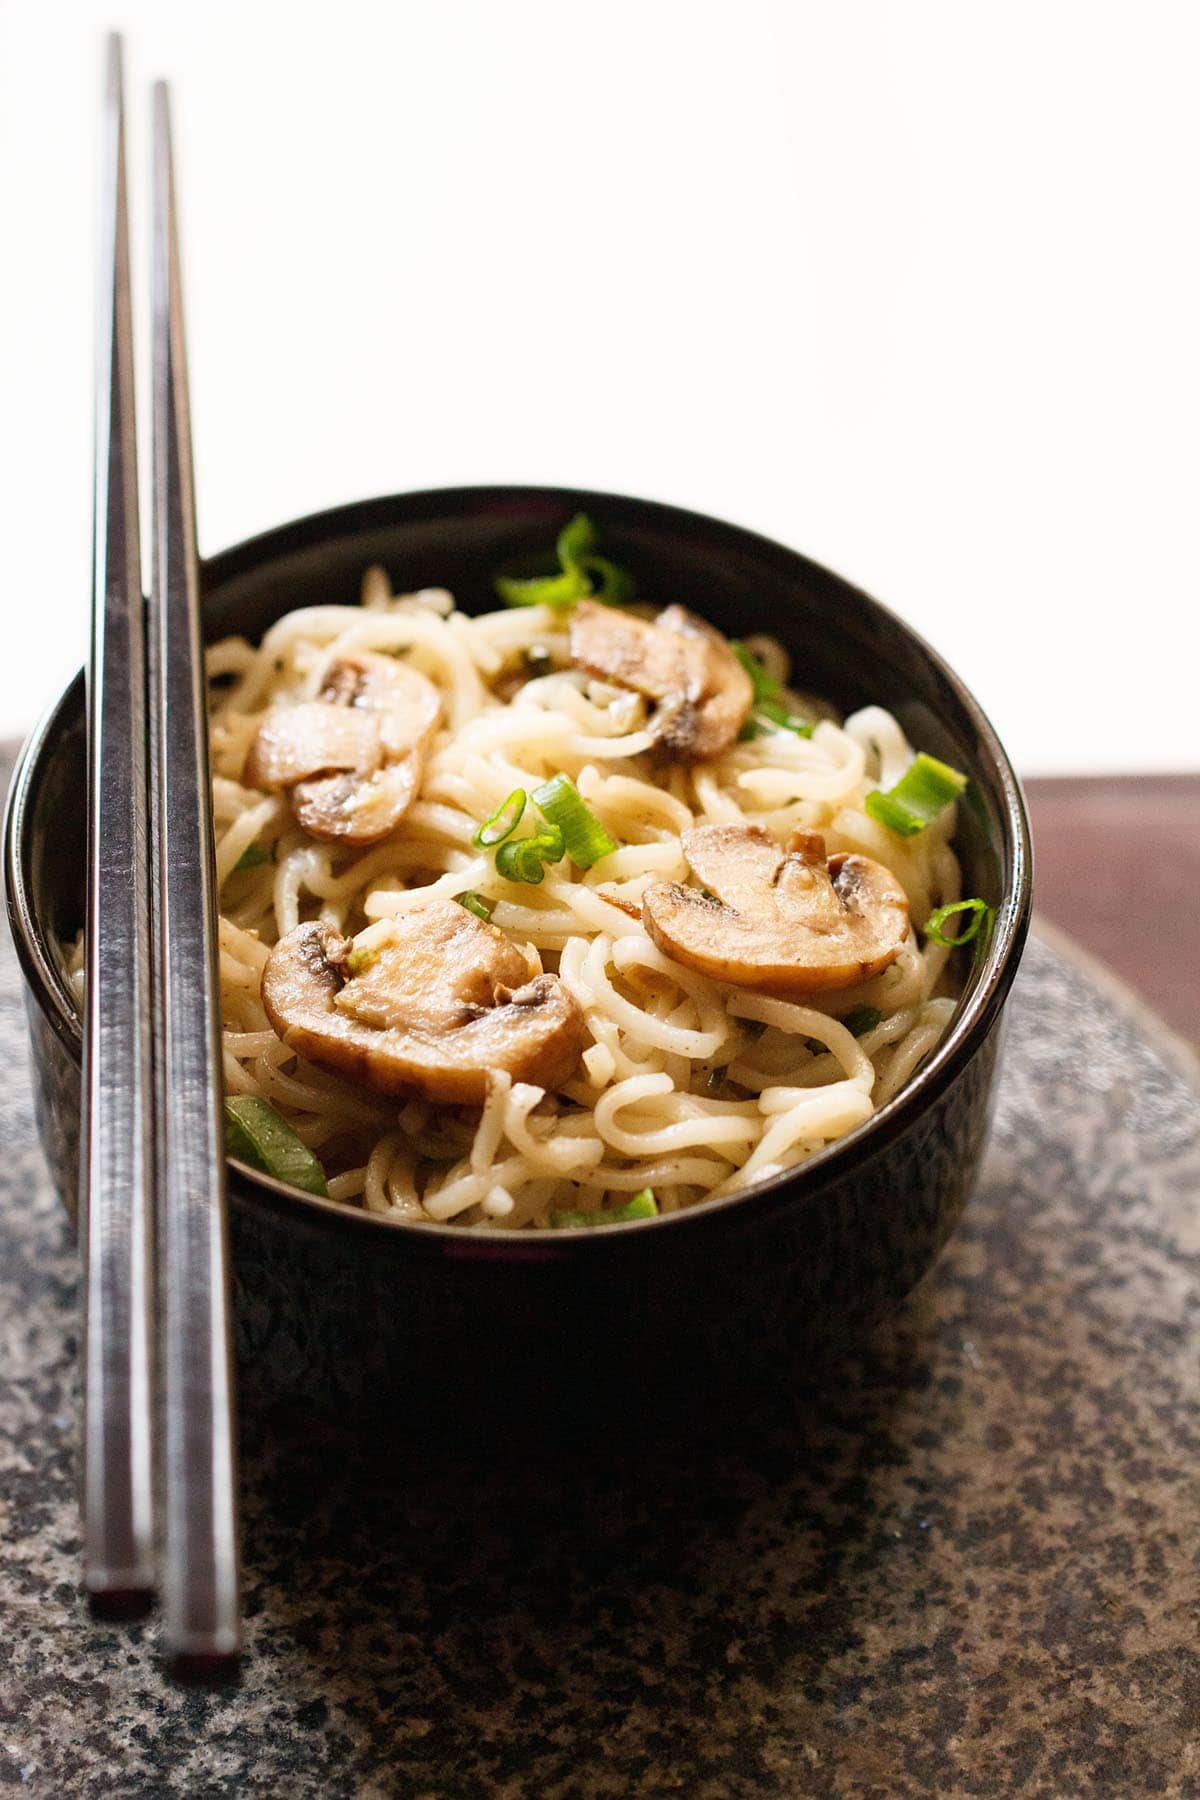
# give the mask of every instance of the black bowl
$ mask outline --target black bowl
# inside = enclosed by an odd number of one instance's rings
[[[769,629],[792,651],[802,684],[848,710],[874,700],[891,709],[915,744],[970,773],[957,842],[966,888],[996,907],[995,930],[971,971],[951,1029],[912,1081],[869,1122],[790,1173],[746,1194],[648,1222],[581,1233],[477,1231],[397,1223],[314,1199],[233,1165],[229,1190],[242,1390],[387,1423],[388,1428],[557,1432],[565,1422],[703,1412],[783,1380],[854,1341],[894,1308],[930,1265],[957,1221],[982,1156],[1003,1010],[1027,928],[1031,893],[1031,847],[1019,785],[989,723],[965,687],[915,633],[868,596],[802,556],[742,529],[659,503],[567,490],[477,487],[369,500],[293,522],[216,557],[201,572],[208,633],[260,633],[283,611],[320,601],[356,602],[364,566],[382,561],[398,589],[444,584],[472,612],[495,605],[490,578],[499,566],[548,545],[570,514],[583,509],[597,522],[606,552],[633,570],[645,595],[681,600],[734,636]],[[28,742],[15,774],[6,823],[7,902],[27,984],[39,1131],[60,1194],[74,1209],[79,1135],[80,1024],[64,983],[59,945],[82,926],[85,815],[84,686],[79,675]]]

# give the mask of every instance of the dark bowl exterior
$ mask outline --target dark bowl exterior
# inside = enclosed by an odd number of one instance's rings
[[[292,1193],[233,1164],[229,1191],[240,1377],[245,1397],[298,1404],[417,1435],[465,1429],[502,1438],[563,1429],[563,1423],[707,1414],[759,1387],[775,1386],[858,1339],[895,1306],[927,1270],[956,1223],[977,1172],[986,1133],[1003,1009],[1028,926],[1031,884],[1029,838],[1018,784],[988,723],[962,685],[911,630],[858,590],[791,551],[735,527],[655,503],[564,490],[487,488],[404,495],[352,505],[280,528],[207,562],[202,575],[209,633],[257,632],[295,605],[356,598],[363,566],[381,560],[398,586],[447,585],[471,611],[493,604],[489,578],[509,558],[545,544],[574,510],[594,517],[609,554],[632,567],[644,592],[683,600],[735,636],[768,628],[792,649],[806,686],[848,709],[874,699],[892,709],[915,741],[973,776],[957,842],[967,887],[998,909],[992,940],[975,965],[948,1036],[905,1090],[870,1122],[790,1175],[747,1195],[641,1225],[579,1234],[478,1232],[398,1225]],[[26,977],[39,1131],[57,1188],[73,1211],[78,1176],[80,1026],[63,987],[57,945],[82,925],[84,717],[80,676],[30,739],[13,782],[5,834],[9,910]]]

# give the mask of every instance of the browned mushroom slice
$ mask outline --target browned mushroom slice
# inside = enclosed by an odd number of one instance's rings
[[[261,723],[245,764],[244,779],[249,786],[290,788],[297,821],[314,837],[364,845],[378,841],[394,828],[414,799],[422,780],[424,752],[440,718],[440,698],[432,682],[394,658],[363,652],[339,659],[330,667],[317,700],[272,705]]]
[[[896,959],[909,931],[908,905],[901,886],[885,867],[861,855],[835,855],[826,862],[824,840],[817,834],[796,833],[787,851],[780,849],[762,828],[754,825],[708,825],[685,831],[681,842],[691,868],[715,898],[673,882],[649,887],[643,898],[643,918],[650,936],[666,955],[715,979],[791,999],[848,987],[877,976]]]
[[[314,774],[339,770],[352,770],[368,764],[379,754],[378,723],[372,714],[316,700],[289,705],[281,703],[272,706],[264,716],[247,758],[244,774],[247,785],[259,787],[289,787]]]
[[[414,752],[367,775],[353,770],[302,782],[292,790],[292,806],[298,822],[311,836],[327,841],[339,840],[365,846],[384,838],[406,813],[418,791],[423,772],[422,759]]]
[[[657,702],[651,728],[664,747],[680,759],[698,761],[718,756],[735,741],[753,702],[752,682],[720,633],[679,605],[668,606],[652,624],[628,612],[586,600],[575,607],[570,626],[570,654],[575,665]]]
[[[525,957],[499,930],[446,900],[396,919],[393,934],[359,974],[349,972],[350,944],[329,925],[318,922],[299,925],[272,949],[262,976],[262,998],[271,1024],[286,1044],[313,1061],[389,1095],[415,1093],[442,1104],[483,1104],[490,1070],[554,1091],[578,1066],[587,1034],[582,1013],[571,992],[552,974],[530,979]]]

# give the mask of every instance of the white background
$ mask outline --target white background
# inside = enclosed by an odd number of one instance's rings
[[[288,517],[366,493],[479,480],[549,481],[644,493],[722,514],[782,538],[856,579],[916,622],[973,684],[1025,771],[1195,768],[1200,594],[1200,105],[1200,11],[1190,4],[1053,0],[892,4],[670,0],[399,0],[386,4],[0,2],[0,512],[5,635],[0,663],[0,734],[24,728],[84,649],[89,559],[93,155],[103,27],[127,31],[139,272],[144,269],[146,81],[163,73],[175,83],[202,548],[210,550]]]

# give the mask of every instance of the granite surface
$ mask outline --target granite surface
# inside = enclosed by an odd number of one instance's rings
[[[1061,954],[1035,942],[1018,982],[996,1127],[981,1188],[940,1267],[860,1357],[720,1444],[666,1444],[624,1455],[603,1444],[512,1466],[427,1458],[396,1469],[386,1453],[244,1421],[246,1671],[231,1693],[181,1691],[159,1672],[155,1627],[94,1627],[80,1608],[75,1487],[78,1322],[74,1248],[34,1148],[15,960],[6,941],[0,961],[0,1142],[0,1448],[4,1526],[0,1565],[0,1783],[39,1797],[244,1796],[693,1796],[1200,1796],[1200,1576],[1196,1566],[1200,1440],[1200,1107],[1186,1061]]]

